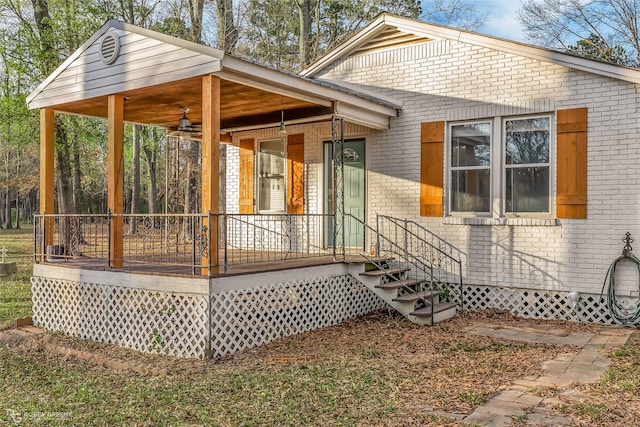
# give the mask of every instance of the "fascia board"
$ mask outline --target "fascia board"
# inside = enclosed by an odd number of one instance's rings
[[[386,130],[390,128],[390,116],[383,114],[372,112],[357,105],[341,102],[337,102],[335,108],[335,112],[338,117],[341,117],[350,122],[363,125],[367,127],[379,130]]]
[[[328,87],[324,86],[320,83],[297,76],[291,75],[230,56],[226,56],[222,62],[222,71],[216,74],[223,78],[233,79],[234,76],[247,78],[256,84],[267,85],[262,88],[269,91],[286,90],[292,98],[304,97],[311,102],[319,103],[324,106],[326,102],[339,101],[360,105],[366,109],[392,117],[397,116],[397,110],[391,107]]]
[[[225,57],[224,52],[217,49],[212,48],[196,43],[187,41],[133,25],[110,19],[72,54],[29,95],[26,99],[27,106],[31,109],[41,107],[32,102],[38,95],[68,67],[102,36],[110,29],[115,29],[135,33],[170,44],[221,60]]]
[[[347,55],[372,38],[384,28],[391,27],[423,37],[448,39],[479,46],[536,60],[555,64],[591,73],[634,83],[640,83],[640,70],[630,67],[611,64],[567,54],[553,50],[481,34],[473,33],[388,14],[383,14],[369,25],[359,32],[346,42],[321,58],[300,74],[306,77],[311,77],[334,61]]]
[[[71,55],[59,66],[42,82],[27,96],[26,101],[28,108],[38,108],[31,106],[32,100],[36,97],[59,75],[96,41],[100,37],[109,29],[119,22],[114,20],[109,20]]]
[[[381,15],[346,41],[315,61],[306,68],[300,72],[300,75],[308,78],[312,76],[336,59],[346,56],[356,50],[373,37],[383,31],[387,26],[385,22],[386,15]]]
[[[434,38],[443,38],[479,46],[536,60],[552,63],[563,66],[634,83],[640,83],[640,70],[629,67],[605,63],[544,48],[485,35],[467,32],[459,30],[392,16],[387,16],[388,23],[408,32],[425,37]]]

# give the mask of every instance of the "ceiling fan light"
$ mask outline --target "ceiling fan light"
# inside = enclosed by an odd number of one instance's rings
[[[183,110],[183,117],[179,120],[177,130],[182,131],[191,131],[192,129],[192,124],[190,120],[186,117],[188,110],[189,109],[185,108]]]

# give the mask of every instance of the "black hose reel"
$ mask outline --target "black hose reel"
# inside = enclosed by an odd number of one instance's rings
[[[602,291],[600,297],[602,299],[605,289],[608,286],[606,294],[606,303],[611,316],[615,323],[626,326],[631,326],[637,324],[640,318],[640,297],[635,303],[628,307],[624,306],[617,301],[615,287],[615,274],[618,263],[624,260],[629,260],[634,263],[638,271],[638,288],[640,293],[640,261],[632,252],[631,243],[634,241],[629,232],[627,232],[625,238],[622,240],[625,244],[621,255],[613,261],[608,270],[604,281]]]

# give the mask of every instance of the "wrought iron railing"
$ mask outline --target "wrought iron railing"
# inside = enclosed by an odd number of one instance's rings
[[[348,255],[359,254],[377,255],[391,253],[416,266],[416,270],[434,277],[431,282],[450,285],[461,281],[460,251],[434,234],[414,222],[385,216],[378,216],[376,230],[352,215],[346,214],[343,222],[344,232],[349,239],[347,245],[333,245],[335,227],[334,216],[329,214],[144,214],[89,214],[53,215],[35,215],[34,257],[36,262],[44,261],[53,262],[65,260],[100,260],[107,265],[112,258],[111,229],[115,221],[122,221],[122,261],[126,264],[175,266],[177,272],[196,274],[211,270],[212,265],[220,267],[216,270],[225,275],[234,266],[330,256],[335,260],[341,260]],[[212,235],[208,225],[218,223],[218,261],[209,262],[207,257]]]
[[[382,254],[389,253],[400,257],[406,262],[414,266],[416,270],[428,275],[433,284],[445,292],[445,296],[454,300],[453,287],[458,287],[457,292],[459,296],[457,303],[464,310],[462,282],[462,252],[456,247],[419,224],[412,220],[396,218],[384,215],[377,215],[376,224],[376,235],[377,241],[373,239],[375,254]]]
[[[323,214],[148,214],[135,215],[125,214],[90,214],[52,215],[35,215],[34,255],[36,262],[45,261],[52,262],[68,260],[102,260],[108,265],[112,255],[111,228],[116,220],[122,222],[122,261],[127,264],[174,266],[189,274],[198,274],[216,264],[220,273],[228,273],[229,267],[278,261],[335,256],[335,249],[332,245],[333,215]],[[206,257],[212,235],[207,224],[218,224],[218,263],[209,263]]]
[[[223,249],[224,257],[223,265],[227,266],[319,257],[333,255],[333,249],[327,245],[328,240],[325,230],[330,230],[330,226],[333,219],[333,215],[312,214],[221,214],[221,223],[220,244]]]
[[[35,215],[34,238],[35,245],[34,250],[35,260],[51,262],[69,260],[108,260],[112,258],[111,229],[115,220],[122,220],[122,260],[134,264],[158,264],[188,268],[185,272],[198,273],[199,269],[208,267],[201,262],[203,250],[208,245],[209,237],[204,220],[208,215],[193,214],[173,215],[151,214],[141,215],[119,214],[86,214],[50,215]]]

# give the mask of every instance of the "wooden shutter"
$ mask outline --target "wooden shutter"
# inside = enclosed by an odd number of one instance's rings
[[[254,151],[254,139],[244,139],[240,141],[240,151],[239,155],[240,159],[239,170],[239,213],[244,214],[249,214],[254,213],[254,178],[255,174],[254,169],[255,160]]]
[[[557,182],[556,205],[556,217],[561,218],[587,218],[587,108],[578,108],[577,109],[559,110],[557,114]]]
[[[430,122],[421,124],[421,165],[420,188],[420,215],[435,217],[443,215],[443,185],[444,141],[444,121]]]
[[[304,134],[296,134],[294,135],[289,135],[287,141],[287,212],[291,214],[304,214]]]

